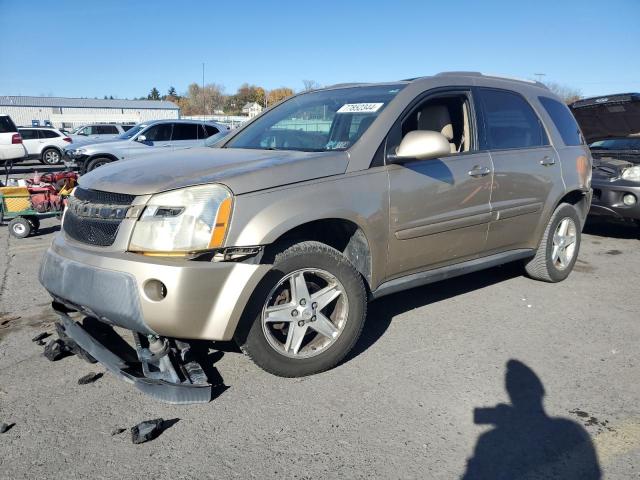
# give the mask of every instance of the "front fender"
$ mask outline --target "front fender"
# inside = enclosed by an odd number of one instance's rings
[[[291,185],[236,197],[233,215],[226,244],[230,246],[251,246],[272,244],[289,231],[308,222],[325,219],[342,219],[350,221],[359,226],[368,240],[372,261],[371,283],[373,288],[384,275],[389,227],[388,216],[388,180],[384,166],[360,172]]]

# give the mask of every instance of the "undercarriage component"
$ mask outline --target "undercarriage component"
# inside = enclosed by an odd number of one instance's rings
[[[133,349],[109,326],[99,321],[101,332],[96,333],[87,323],[81,324],[77,322],[61,309],[56,309],[59,319],[58,327],[80,347],[118,377],[134,385],[143,392],[159,400],[173,404],[205,403],[211,401],[212,387],[199,364],[191,357],[188,343],[155,336],[147,337],[134,333],[135,353],[128,351]]]

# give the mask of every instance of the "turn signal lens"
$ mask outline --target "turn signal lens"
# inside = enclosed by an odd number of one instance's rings
[[[214,227],[209,245],[209,248],[217,248],[222,246],[224,241],[231,213],[232,202],[231,197],[227,197],[220,205],[217,214]]]

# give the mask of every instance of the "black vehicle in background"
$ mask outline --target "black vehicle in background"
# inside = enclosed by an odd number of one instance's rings
[[[592,180],[593,196],[590,214],[610,216],[620,219],[634,221],[640,225],[640,93],[626,93],[585,99],[572,103],[570,107],[580,126],[593,155],[593,175]]]

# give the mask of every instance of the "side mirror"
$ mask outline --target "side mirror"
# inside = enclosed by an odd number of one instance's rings
[[[146,136],[144,135],[139,135],[136,139],[136,141],[143,143],[147,141]]]
[[[424,160],[442,157],[451,154],[451,148],[449,142],[445,136],[435,131],[417,130],[406,134],[397,148],[395,155],[388,155],[386,160],[390,163],[395,163],[400,164],[414,160]]]

